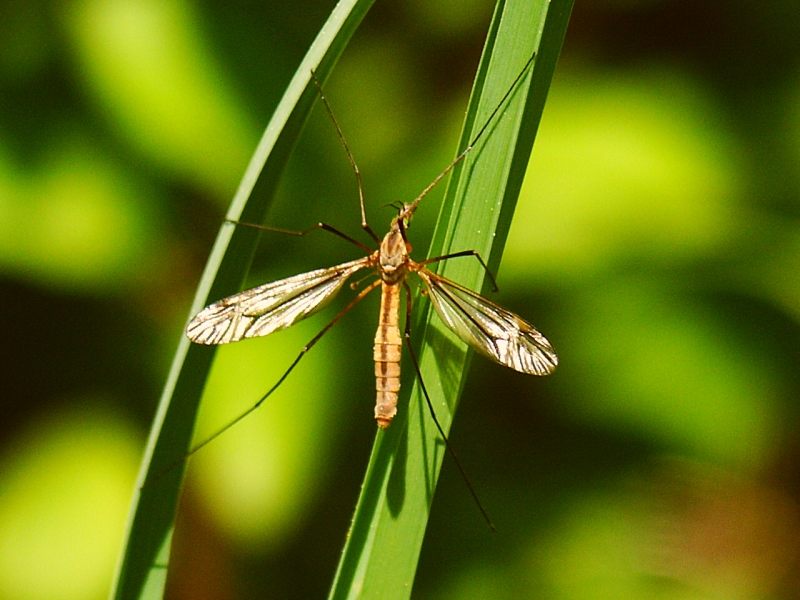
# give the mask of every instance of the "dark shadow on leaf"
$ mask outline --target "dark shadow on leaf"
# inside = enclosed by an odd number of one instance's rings
[[[408,455],[408,437],[407,433],[408,423],[408,419],[398,419],[393,423],[392,428],[396,428],[400,431],[394,454],[394,461],[387,485],[386,498],[387,505],[389,510],[392,515],[396,515],[400,513],[406,496],[406,466]],[[408,404],[404,402],[405,406],[399,406],[403,410],[408,410]]]

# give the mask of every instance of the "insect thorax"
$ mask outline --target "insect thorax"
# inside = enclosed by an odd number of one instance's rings
[[[385,235],[381,243],[379,253],[379,260],[380,274],[383,281],[387,283],[393,284],[397,283],[403,279],[406,273],[409,256],[410,247],[405,238],[401,230],[397,225],[393,223],[392,229]]]

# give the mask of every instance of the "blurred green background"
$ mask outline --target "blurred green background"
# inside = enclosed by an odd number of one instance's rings
[[[550,379],[529,378],[475,358],[451,439],[500,531],[490,535],[457,474],[446,460],[413,594],[421,598],[797,598],[800,473],[797,397],[800,385],[800,27],[796,2],[603,0],[577,2],[498,279],[502,291],[493,298],[534,322],[557,347],[562,365]],[[145,438],[201,270],[228,201],[279,96],[333,3],[320,1],[255,3],[134,0],[42,2],[7,0],[0,5],[0,294],[3,334],[3,435],[0,450],[0,598],[31,599],[102,599],[110,584]],[[170,598],[321,597],[330,585],[374,436],[371,348],[376,318],[374,297],[330,332],[265,407],[191,460],[178,520],[168,592]],[[451,158],[492,7],[489,0],[377,2],[332,76],[326,90],[363,172],[372,225],[381,232],[393,213],[385,204],[412,198]],[[317,109],[290,165],[269,224],[296,229],[324,220],[358,235],[354,178],[328,120]],[[229,346],[219,351],[198,424],[198,438],[217,428],[262,394],[327,318],[323,314],[272,337]],[[248,283],[252,284],[353,258],[352,247],[320,232],[300,240],[265,234]],[[420,208],[411,235],[421,256],[437,212],[441,189]]]

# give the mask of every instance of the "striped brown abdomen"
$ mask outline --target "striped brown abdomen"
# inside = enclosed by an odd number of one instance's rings
[[[373,355],[375,364],[376,392],[375,418],[379,427],[384,429],[389,426],[397,411],[396,407],[400,385],[400,364],[402,344],[402,340],[398,324],[399,315],[400,285],[381,282],[381,302],[379,322],[375,338]]]

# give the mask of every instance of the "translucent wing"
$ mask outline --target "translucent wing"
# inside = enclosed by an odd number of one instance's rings
[[[532,326],[521,318],[462,286],[422,268],[418,273],[426,285],[427,292],[437,313],[446,325],[462,340],[476,350],[503,365],[527,374],[546,375],[554,371],[558,363],[557,356],[548,340]]]
[[[262,285],[227,297],[203,309],[187,325],[186,334],[192,342],[208,345],[222,344],[253,337],[264,336],[289,326],[322,308],[341,288],[347,279],[357,271],[372,264],[372,257],[368,256],[332,267],[312,271]]]

